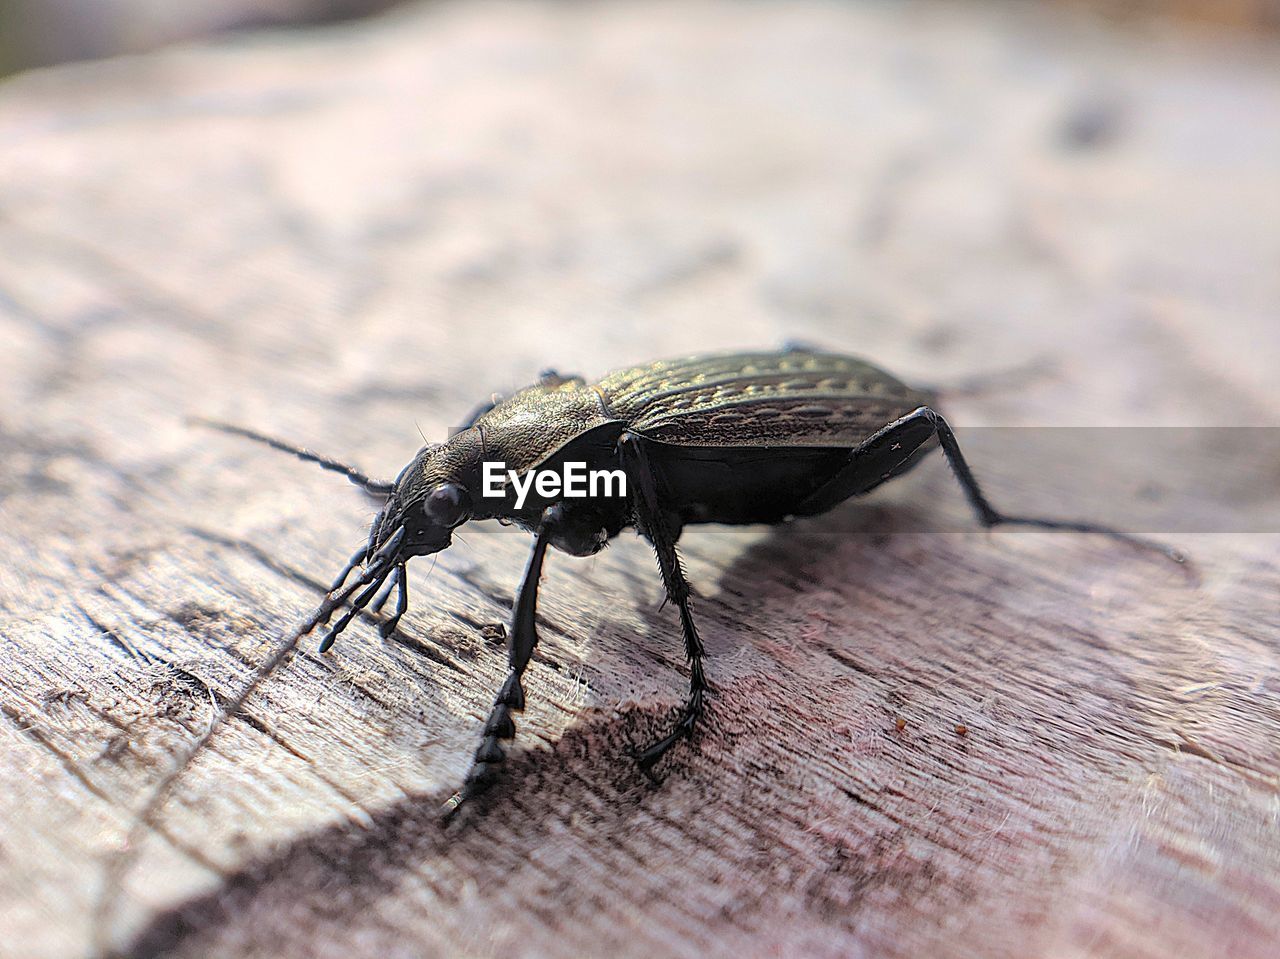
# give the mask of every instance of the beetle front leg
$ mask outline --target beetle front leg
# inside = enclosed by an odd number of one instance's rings
[[[632,497],[640,527],[655,549],[668,597],[677,607],[680,615],[686,655],[690,665],[690,691],[685,707],[671,732],[639,753],[636,758],[641,768],[647,772],[681,739],[690,737],[704,710],[704,698],[709,689],[703,669],[704,648],[690,610],[690,590],[675,544],[675,537],[661,507],[655,473],[644,448],[644,439],[634,434],[623,434],[619,444],[629,483],[636,490]]]
[[[542,523],[539,527],[513,609],[512,626],[508,634],[509,674],[498,694],[483,729],[483,737],[463,786],[446,802],[444,810],[446,817],[451,816],[465,801],[483,791],[492,783],[498,768],[507,758],[501,741],[515,738],[515,725],[511,713],[524,710],[525,702],[521,678],[537,644],[536,619],[537,596],[544,557],[555,526],[556,507],[550,507],[544,514]]]

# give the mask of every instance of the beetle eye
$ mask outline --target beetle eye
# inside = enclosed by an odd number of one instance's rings
[[[425,499],[423,508],[429,519],[436,525],[450,528],[462,522],[470,512],[470,498],[465,489],[455,483],[446,483],[433,490]]]

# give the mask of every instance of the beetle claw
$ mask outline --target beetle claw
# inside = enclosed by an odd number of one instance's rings
[[[649,782],[655,785],[661,785],[665,778],[660,776],[653,770],[658,758],[647,759],[646,756],[650,749],[641,750],[631,745],[626,751],[629,757]]]

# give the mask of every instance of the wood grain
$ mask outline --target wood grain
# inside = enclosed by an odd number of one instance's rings
[[[908,380],[941,385],[1050,356],[1056,372],[951,401],[950,416],[964,426],[1276,426],[1280,283],[1280,59],[1259,41],[1125,35],[1021,6],[707,3],[675,5],[427,5],[360,26],[241,40],[23,76],[0,88],[0,632],[0,953],[21,957],[128,956],[1269,956],[1280,931],[1279,539],[1205,510],[1205,533],[1183,536],[1202,579],[1091,537],[959,531],[966,511],[944,464],[933,461],[865,503],[779,529],[691,530],[682,543],[716,692],[705,728],[650,784],[627,758],[669,721],[685,686],[678,633],[645,545],[631,537],[590,561],[550,557],[518,751],[505,784],[445,829],[435,811],[463,775],[505,660],[494,625],[506,619],[528,541],[512,529],[469,527],[449,553],[411,567],[411,613],[388,642],[362,620],[324,657],[309,639],[220,722],[307,615],[372,514],[350,484],[266,450],[186,425],[192,413],[235,419],[393,476],[426,437],[439,438],[488,392],[519,387],[546,366],[586,374],[694,350],[770,348],[791,337],[870,356]],[[1063,482],[988,458],[974,464],[1000,506],[1049,510]],[[1231,475],[1241,510],[1280,498],[1280,463]],[[1173,490],[1204,478],[1203,460],[1151,462],[1152,477]],[[158,786],[209,735],[133,846],[124,845]]]

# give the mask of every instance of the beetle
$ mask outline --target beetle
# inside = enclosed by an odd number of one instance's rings
[[[466,522],[494,519],[532,532],[532,549],[515,599],[508,637],[509,674],[495,698],[465,783],[445,804],[448,815],[492,782],[506,755],[503,742],[515,737],[514,715],[526,705],[522,677],[537,644],[536,613],[539,580],[548,546],[577,557],[593,555],[626,528],[634,528],[654,549],[667,598],[678,612],[690,679],[686,700],[669,732],[635,755],[640,767],[647,772],[676,744],[692,735],[710,693],[704,670],[704,649],[691,608],[691,592],[676,546],[685,527],[696,524],[774,524],[822,513],[907,471],[929,450],[940,447],[982,526],[1012,525],[1100,534],[1184,562],[1180,551],[1094,522],[1003,514],[983,494],[948,423],[936,409],[936,392],[909,386],[865,359],[793,345],[780,351],[691,356],[618,370],[595,382],[546,371],[533,386],[479,406],[445,443],[426,444],[392,482],[377,481],[353,467],[243,427],[205,420],[211,426],[259,441],[345,475],[382,504],[366,544],[353,554],[329,591],[350,604],[319,645],[324,652],[364,608],[377,613],[395,590],[396,609],[378,626],[384,638],[395,630],[408,607],[406,562],[449,548],[454,531]],[[624,474],[626,495],[573,498],[531,490],[519,505],[510,486],[498,495],[482,495],[484,464],[497,462],[519,474],[555,468],[571,461]]]

